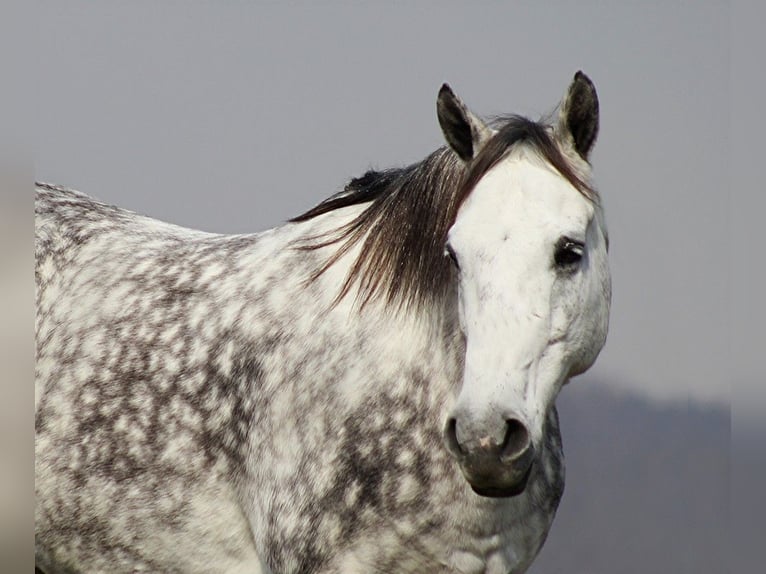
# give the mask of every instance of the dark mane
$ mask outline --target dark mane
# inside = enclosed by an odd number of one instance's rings
[[[339,248],[312,277],[317,278],[356,244],[363,241],[360,253],[354,262],[336,301],[342,299],[356,283],[359,288],[358,302],[363,306],[377,297],[384,297],[389,304],[407,307],[426,304],[442,297],[446,292],[452,270],[444,255],[444,245],[447,233],[453,224],[460,206],[481,178],[508,154],[514,146],[523,145],[537,152],[579,191],[591,200],[597,200],[597,194],[580,176],[561,151],[548,126],[519,116],[509,116],[498,121],[495,134],[469,164],[463,164],[453,152],[444,146],[420,162],[406,167],[379,171],[369,171],[362,176],[351,180],[344,190],[290,221],[301,222],[344,207],[369,203],[368,207],[350,222],[325,235],[313,238],[302,248],[315,249],[338,243]]]

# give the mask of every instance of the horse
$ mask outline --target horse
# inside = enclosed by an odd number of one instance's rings
[[[38,182],[36,205],[35,559],[39,572],[327,573],[332,572],[400,572],[523,573],[544,544],[564,487],[563,455],[555,399],[563,384],[592,365],[606,340],[611,290],[607,258],[608,240],[601,199],[593,185],[589,158],[599,129],[599,103],[593,82],[578,71],[555,112],[538,122],[516,115],[485,121],[473,113],[446,83],[437,94],[437,118],[447,144],[410,166],[367,172],[313,208],[276,228],[256,234],[224,235],[185,229],[106,204],[64,187]]]

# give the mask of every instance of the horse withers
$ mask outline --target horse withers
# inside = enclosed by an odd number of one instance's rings
[[[325,201],[281,227],[258,234],[229,236],[198,232],[153,220],[58,186],[39,184],[36,208],[37,353],[36,372],[36,564],[42,572],[235,572],[266,573],[405,572],[522,573],[542,547],[564,488],[564,470],[555,399],[563,384],[592,365],[606,339],[610,296],[606,227],[588,159],[598,131],[598,100],[591,80],[577,73],[551,125],[511,115],[489,125],[473,114],[446,84],[438,94],[437,116],[448,145],[406,168],[368,172]]]

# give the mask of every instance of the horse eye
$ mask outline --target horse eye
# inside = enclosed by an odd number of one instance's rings
[[[573,268],[582,260],[585,245],[581,242],[567,238],[563,238],[558,242],[554,256],[555,265],[560,269],[568,269]]]
[[[459,270],[459,265],[456,254],[455,254],[454,250],[450,244],[445,245],[445,255],[449,257],[451,261],[455,268]]]

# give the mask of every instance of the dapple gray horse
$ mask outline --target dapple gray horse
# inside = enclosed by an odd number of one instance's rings
[[[44,572],[318,573],[337,572],[524,573],[542,546],[562,494],[564,470],[555,399],[563,384],[592,365],[606,339],[610,296],[606,230],[588,159],[598,131],[598,101],[592,81],[578,72],[550,125],[512,115],[486,125],[445,84],[437,97],[437,115],[448,145],[408,168],[369,172],[351,181],[343,191],[281,227],[258,234],[229,236],[198,232],[153,220],[58,186],[39,184],[36,208],[37,353],[36,374],[36,564]]]

